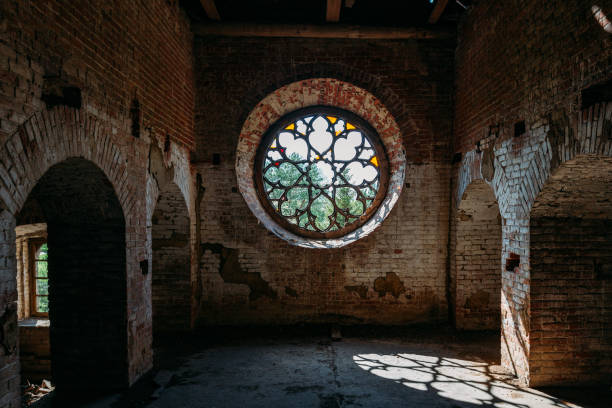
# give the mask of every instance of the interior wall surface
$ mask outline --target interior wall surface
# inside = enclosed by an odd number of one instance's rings
[[[201,293],[196,324],[289,324],[293,323],[394,324],[447,321],[446,265],[449,207],[449,158],[452,106],[453,40],[359,40],[197,37],[195,44],[197,83],[196,132],[197,143],[195,168],[201,177],[199,208],[199,285]],[[332,249],[309,249],[293,246],[278,238],[257,222],[237,188],[237,176],[234,165],[237,142],[245,119],[262,99],[282,86],[310,78],[331,78],[349,83],[370,92],[391,112],[401,131],[406,157],[405,185],[399,201],[383,224],[370,235],[342,248]]]
[[[15,241],[15,218],[35,184],[50,167],[68,158],[79,157],[89,160],[101,169],[113,185],[125,216],[125,250],[127,281],[125,329],[127,353],[124,379],[126,385],[132,383],[152,367],[151,301],[150,268],[146,266],[151,260],[150,234],[147,230],[148,202],[156,200],[148,186],[152,177],[149,164],[151,143],[167,145],[174,158],[184,164],[189,162],[189,149],[194,148],[193,125],[194,88],[193,83],[192,37],[187,16],[176,1],[145,1],[110,3],[102,1],[79,2],[59,1],[9,1],[0,3],[0,75],[2,79],[0,87],[0,143],[2,218],[2,269],[0,273],[0,315],[2,338],[6,347],[0,347],[0,407],[19,407],[19,383]],[[189,169],[176,173],[190,175]]]
[[[544,8],[540,2],[523,0],[512,2],[475,2],[460,23],[455,61],[455,81],[454,150],[461,155],[461,164],[452,190],[456,201],[473,179],[483,179],[492,184],[502,217],[502,365],[515,371],[523,384],[530,384],[530,306],[531,280],[529,260],[530,209],[551,172],[562,163],[578,154],[608,153],[609,104],[595,98],[583,107],[582,91],[592,86],[612,80],[612,37],[602,24],[601,15],[595,15],[592,7],[597,6],[608,16],[612,11],[611,1],[592,2],[581,0],[547,2]]]
[[[187,207],[183,195],[176,184],[169,182],[162,189],[158,198],[152,220],[152,296],[153,326],[154,332],[159,332],[190,329],[191,319],[191,302],[190,219]]]
[[[26,381],[35,382],[51,378],[51,361],[49,323],[48,316],[31,316],[36,312],[33,306],[35,301],[33,294],[34,288],[35,249],[43,242],[47,241],[47,225],[44,223],[29,223],[24,225],[18,225],[16,229],[16,256],[18,301],[17,305],[19,340],[19,359],[21,371],[21,384]],[[38,216],[27,210],[20,213],[22,221],[26,219],[31,222],[33,217]],[[44,221],[43,217],[35,221]],[[27,216],[23,212],[28,212]]]
[[[490,186],[482,180],[477,180],[471,183],[464,193],[457,209],[454,205],[451,221],[450,258],[450,284],[451,304],[453,308],[453,320],[456,328],[468,330],[496,330],[500,328],[501,258],[501,219],[497,202]]]
[[[612,379],[612,265],[611,251],[612,247],[610,193],[612,186],[612,158],[593,155],[584,155],[563,163],[551,176],[535,202],[531,212],[530,237],[531,297],[530,352],[530,372],[532,382],[543,385],[554,384],[609,384]]]

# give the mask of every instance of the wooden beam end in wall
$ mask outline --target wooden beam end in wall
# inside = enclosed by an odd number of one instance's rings
[[[340,18],[340,13],[342,4],[342,0],[327,0],[327,4],[326,19],[327,22],[338,22]]]
[[[222,19],[221,18],[216,7],[215,2],[214,0],[200,0],[201,3],[208,17],[212,20],[220,21]]]

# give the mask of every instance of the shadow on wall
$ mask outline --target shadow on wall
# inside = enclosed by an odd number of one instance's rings
[[[188,210],[181,191],[177,185],[170,181],[162,186],[152,219],[152,293],[153,327],[155,333],[172,330],[186,330],[190,329],[191,299],[190,229],[190,222]]]

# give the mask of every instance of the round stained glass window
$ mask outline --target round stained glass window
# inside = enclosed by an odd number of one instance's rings
[[[386,154],[377,134],[369,124],[351,112],[329,107],[316,107],[299,110],[282,118],[268,131],[261,144],[257,155],[255,177],[261,203],[281,226],[301,235],[316,238],[334,238],[339,237],[363,225],[374,212],[386,194],[388,171]]]

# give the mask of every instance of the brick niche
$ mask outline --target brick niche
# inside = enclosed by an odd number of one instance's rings
[[[190,328],[191,304],[190,219],[186,204],[182,193],[176,184],[170,181],[161,190],[152,218],[152,292],[153,326],[154,332],[177,330],[185,330]]]
[[[532,382],[543,385],[556,384],[569,384],[610,383],[612,378],[612,285],[612,207],[608,195],[612,188],[612,158],[584,155],[563,163],[551,176],[535,202],[531,212],[530,240],[531,294],[531,317],[530,330],[531,350],[529,362]]]
[[[475,180],[466,189],[452,220],[451,231],[451,292],[453,299],[455,324],[457,328],[471,330],[494,330],[500,328],[501,258],[501,219],[496,199],[490,186],[483,180]]]

